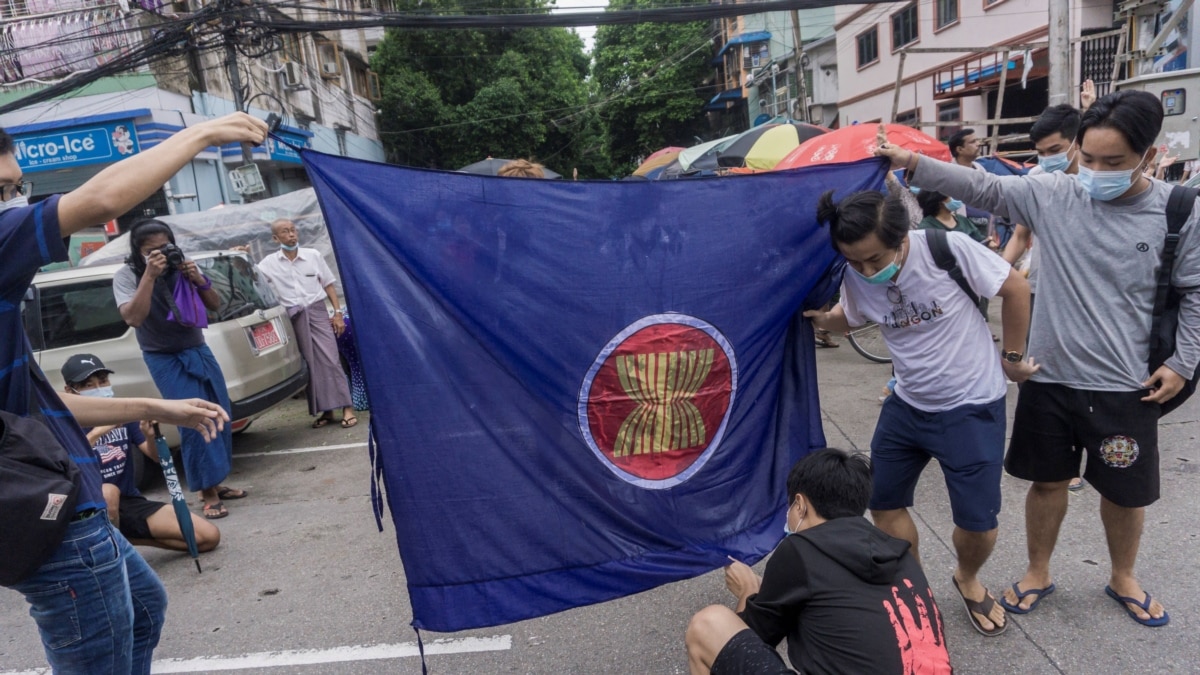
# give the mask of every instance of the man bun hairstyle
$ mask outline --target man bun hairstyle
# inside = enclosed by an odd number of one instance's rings
[[[1070,142],[1074,140],[1078,133],[1081,121],[1081,113],[1074,107],[1065,103],[1047,107],[1032,126],[1029,132],[1031,141],[1036,143],[1055,133],[1059,133]]]
[[[1101,97],[1083,114],[1077,136],[1077,143],[1082,144],[1087,131],[1094,128],[1109,128],[1118,131],[1125,139],[1135,153],[1142,155],[1153,145],[1162,127],[1164,112],[1158,97],[1148,92],[1133,90],[1120,90]]]
[[[885,247],[892,249],[899,248],[909,229],[909,221],[907,211],[899,197],[890,193],[886,195],[877,191],[861,191],[849,195],[838,202],[833,201],[834,191],[830,190],[820,196],[817,207],[817,220],[829,226],[832,243],[837,251],[837,244],[847,245],[856,243],[874,233]]]
[[[872,472],[869,459],[863,453],[851,453],[837,448],[826,448],[817,451],[798,461],[792,468],[788,476],[787,489],[788,505],[792,504],[797,494],[804,495],[818,515],[827,520],[863,516],[868,506],[872,483]]]

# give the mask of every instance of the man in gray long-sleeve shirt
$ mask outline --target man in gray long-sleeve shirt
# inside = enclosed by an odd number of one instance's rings
[[[1171,283],[1183,293],[1175,354],[1153,373],[1148,372],[1150,333],[1157,276],[1167,228],[1165,211],[1171,185],[1143,177],[1142,168],[1153,163],[1163,112],[1157,98],[1145,92],[1121,91],[1102,98],[1084,115],[1078,136],[1080,176],[1056,173],[1022,177],[1000,177],[922,158],[889,144],[877,152],[912,171],[911,184],[935,189],[1034,228],[1041,247],[1041,269],[1028,352],[1042,367],[1021,390],[1006,465],[1011,475],[1032,481],[1025,505],[1029,563],[1025,576],[1007,592],[1002,603],[1010,612],[1026,614],[1054,590],[1049,563],[1067,507],[1067,484],[1078,473],[1083,452],[1088,458],[1085,476],[1102,496],[1100,512],[1113,565],[1107,592],[1138,624],[1164,626],[1169,617],[1160,603],[1143,590],[1134,573],[1145,508],[1159,497],[1157,425],[1161,404],[1175,396],[1200,362],[1200,243],[1195,209],[1182,231]]]

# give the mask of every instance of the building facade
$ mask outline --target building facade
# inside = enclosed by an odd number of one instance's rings
[[[16,156],[36,199],[75,188],[113,162],[145,150],[185,128],[237,109],[224,49],[214,49],[162,60],[146,67],[106,77],[62,97],[0,114],[0,125],[16,140]],[[373,103],[378,97],[378,82],[367,66],[370,52],[383,35],[382,28],[285,37],[251,58],[239,53],[235,62],[249,111],[263,119],[271,112],[282,113],[281,142],[272,139],[251,152],[268,190],[256,197],[276,195],[309,186],[296,147],[377,161],[384,160]],[[112,2],[104,0],[0,0],[0,37],[10,48],[0,52],[0,105],[9,104],[74,73],[93,70],[154,40],[165,11],[195,11],[207,2]],[[194,211],[245,201],[232,185],[228,171],[245,163],[240,146],[208,149],[166,183],[160,191],[107,229],[116,235],[138,218]],[[310,18],[296,4],[266,9],[284,18]],[[331,0],[327,4],[362,11],[360,0]]]
[[[1048,102],[1047,72],[1048,0],[913,0],[909,2],[838,6],[835,24],[838,82],[838,124],[843,125],[889,121],[916,126],[943,139],[968,124],[981,136],[991,135],[987,128],[976,123],[992,118],[1019,118],[1039,115]],[[1072,82],[1082,82],[1079,36],[1108,30],[1114,25],[1113,4],[1071,2]],[[1027,131],[1028,123],[999,127],[997,135]],[[1006,80],[1002,110],[997,110],[1001,77]],[[974,53],[957,49],[986,46],[995,50]],[[913,49],[941,49],[937,52],[918,52]],[[1016,47],[1003,57],[1004,47]]]

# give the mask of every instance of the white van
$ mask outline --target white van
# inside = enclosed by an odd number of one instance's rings
[[[245,253],[226,251],[189,255],[212,282],[222,301],[218,311],[208,313],[209,325],[203,333],[226,379],[235,434],[246,429],[253,420],[274,406],[303,391],[309,377],[286,312]],[[122,265],[114,264],[41,273],[36,275],[21,308],[25,327],[38,363],[57,390],[64,386],[59,369],[69,356],[78,353],[96,354],[115,373],[110,377],[116,396],[160,396],[145,364],[133,329],[122,319],[113,296],[113,276]],[[180,443],[176,427],[164,425],[163,432],[172,447]]]

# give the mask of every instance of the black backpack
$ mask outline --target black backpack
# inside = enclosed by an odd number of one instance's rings
[[[1181,295],[1172,285],[1171,278],[1181,231],[1190,216],[1198,193],[1197,189],[1173,186],[1167,205],[1166,212],[1168,229],[1162,254],[1154,305],[1150,341],[1149,369],[1152,374],[1175,353],[1179,311]],[[1197,385],[1197,373],[1192,373],[1179,393],[1161,406],[1161,415],[1167,415],[1181,405],[1195,392]]]
[[[58,548],[74,515],[80,489],[79,469],[48,427],[35,417],[23,418],[8,412],[0,411],[0,586],[10,586],[32,575]]]
[[[946,231],[938,229],[924,230],[926,234],[926,240],[933,259],[937,267],[947,272],[950,276],[977,307],[980,307],[981,300],[968,283],[947,240],[948,235]]]

